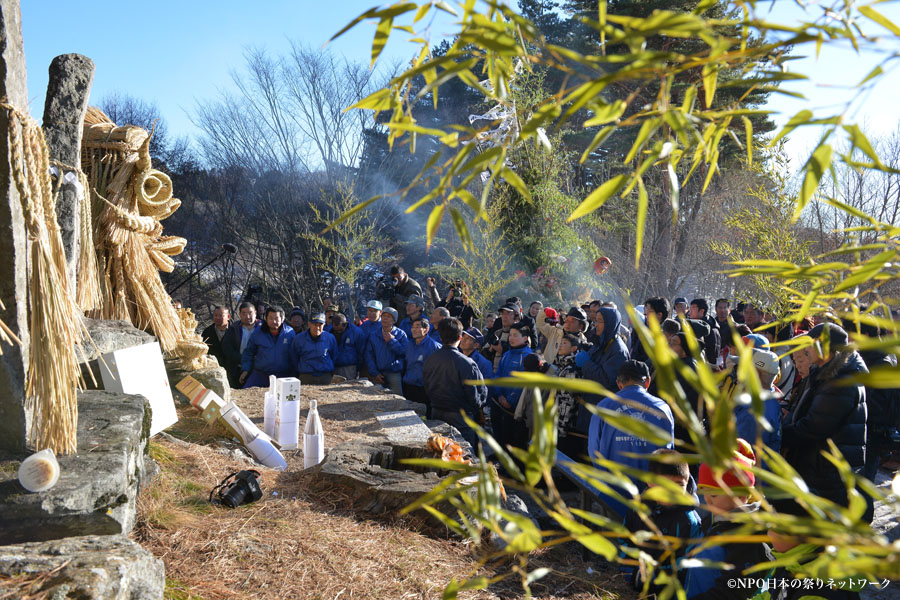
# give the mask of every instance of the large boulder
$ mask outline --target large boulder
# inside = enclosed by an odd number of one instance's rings
[[[98,600],[160,600],[164,597],[165,577],[164,563],[135,542],[120,535],[106,536],[81,536],[52,541],[0,546],[0,573],[9,578],[4,581],[4,589],[17,593],[14,597],[87,598]]]
[[[133,527],[136,515],[136,499],[149,459],[146,455],[151,415],[149,406],[143,396],[100,391],[79,392],[78,403],[78,442],[77,455],[59,457],[60,477],[55,486],[45,492],[29,493],[17,482],[18,460],[4,460],[0,466],[0,544],[43,541],[78,535],[96,535],[127,534]]]
[[[95,361],[103,354],[153,342],[157,339],[151,334],[136,328],[129,321],[119,320],[103,320],[84,317],[83,321],[90,337],[83,335],[82,347],[87,355],[82,359],[86,362]]]

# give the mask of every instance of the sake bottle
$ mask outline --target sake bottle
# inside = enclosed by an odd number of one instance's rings
[[[324,435],[321,423],[317,409],[317,400],[311,400],[304,432],[304,468],[309,468],[318,464],[324,459]]]
[[[264,396],[264,421],[263,432],[271,438],[275,436],[276,409],[277,405],[276,394],[276,375],[270,375],[270,385],[269,389]]]

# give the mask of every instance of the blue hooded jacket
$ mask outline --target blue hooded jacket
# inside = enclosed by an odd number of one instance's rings
[[[411,337],[407,345],[405,354],[406,366],[406,372],[402,379],[403,383],[420,387],[424,387],[422,370],[425,361],[429,356],[442,347],[441,343],[426,335],[420,343],[416,343]]]
[[[391,333],[395,337],[389,344],[384,341],[381,326],[376,329],[373,327],[369,335],[366,353],[366,362],[370,376],[375,377],[383,372],[390,373],[398,373],[403,372],[406,346],[409,342],[405,333],[397,327],[393,327]]]
[[[763,415],[772,427],[774,431],[761,430],[761,439],[764,444],[776,452],[780,452],[781,446],[781,410],[778,399],[773,396],[763,402]],[[751,444],[756,444],[758,422],[751,406],[736,405],[734,409],[737,435]]]
[[[609,390],[614,392],[617,388],[616,379],[620,368],[629,357],[629,353],[624,343],[618,335],[622,320],[618,310],[610,307],[602,307],[598,310],[602,315],[604,322],[603,332],[592,340],[593,345],[589,352],[590,359],[581,370],[585,378],[598,382]]]
[[[360,367],[364,364],[367,341],[367,336],[361,327],[357,326],[352,323],[348,323],[347,328],[338,340],[336,335],[337,348],[334,360],[335,367],[355,366]]]
[[[519,348],[511,348],[502,355],[495,376],[497,378],[508,377],[513,371],[525,371],[523,364],[525,357],[533,352],[530,347],[526,345]],[[521,395],[522,388],[513,388],[495,387],[490,391],[490,395],[496,397],[505,396],[508,403],[515,408]]]
[[[303,374],[312,374],[318,376],[334,372],[334,358],[336,354],[337,345],[334,336],[325,330],[315,341],[308,330],[296,335],[291,344],[292,359],[298,373]]]
[[[651,395],[641,385],[629,385],[618,392],[618,397],[644,406],[653,410],[652,414],[610,398],[605,398],[598,403],[598,407],[617,412],[623,415],[655,425],[668,433],[669,442],[664,446],[660,446],[622,431],[606,423],[602,417],[592,414],[588,437],[588,454],[593,458],[599,453],[602,457],[639,470],[646,471],[648,467],[648,459],[626,456],[629,453],[647,455],[662,447],[672,448],[674,441],[674,420],[670,407],[661,399]],[[623,504],[604,496],[604,500],[623,517],[626,509]],[[640,483],[636,482],[639,488],[645,487]]]
[[[264,325],[256,328],[252,333],[241,359],[241,369],[246,372],[259,371],[267,375],[275,375],[279,377],[294,376],[296,364],[291,362],[291,344],[295,334],[294,330],[288,325],[283,323],[277,337],[270,333],[268,327]]]

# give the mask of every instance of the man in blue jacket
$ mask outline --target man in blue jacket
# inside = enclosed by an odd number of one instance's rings
[[[324,313],[316,313],[309,319],[308,330],[294,336],[291,346],[292,362],[295,366],[301,383],[305,385],[326,385],[331,383],[337,346],[334,336],[330,333],[324,330],[326,319]]]
[[[464,330],[459,346],[460,351],[475,362],[484,379],[491,379],[494,377],[493,364],[479,351],[484,343],[484,334],[474,326]]]
[[[335,365],[335,374],[350,380],[357,378],[364,362],[367,340],[362,328],[349,322],[344,314],[337,313],[333,316],[331,333],[335,337],[337,348],[334,361]]]
[[[405,358],[406,362],[406,371],[402,379],[403,387],[403,394],[408,400],[426,405],[426,417],[431,419],[431,406],[425,391],[422,371],[425,360],[442,346],[429,335],[429,321],[421,316],[414,319],[411,326],[412,342],[407,345]]]
[[[396,394],[402,395],[402,373],[404,369],[405,352],[408,341],[406,334],[393,324],[397,323],[398,315],[397,311],[391,307],[386,307],[381,314],[381,327],[376,329],[373,327],[368,339],[368,347],[366,353],[366,362],[370,378]]]
[[[291,343],[295,334],[292,328],[284,323],[284,310],[279,306],[270,306],[265,310],[264,323],[253,331],[242,354],[241,365],[242,370],[239,380],[244,388],[255,387],[268,387],[270,374],[280,377],[294,376],[295,368],[291,361]]]
[[[663,446],[634,436],[618,429],[607,423],[602,416],[592,414],[588,437],[588,450],[592,459],[599,457],[633,468],[646,471],[648,467],[648,456],[661,447],[672,448],[674,443],[674,420],[670,407],[661,399],[651,395],[646,391],[650,384],[650,374],[648,366],[642,362],[628,359],[619,370],[616,381],[619,392],[617,397],[630,402],[625,404],[617,399],[606,398],[598,404],[599,408],[651,424],[664,431],[668,442]],[[608,507],[617,514],[617,518],[624,517],[626,510],[626,506],[611,496],[598,494]],[[634,482],[638,487],[642,487],[641,482]],[[642,455],[639,457],[628,456],[629,454]],[[640,405],[643,410],[634,405]]]
[[[426,391],[431,403],[433,418],[441,420],[455,427],[475,449],[478,440],[474,430],[468,426],[462,416],[463,412],[476,422],[482,422],[481,414],[487,400],[487,389],[476,364],[459,350],[460,339],[462,335],[462,324],[458,319],[451,317],[442,320],[439,331],[442,347],[429,356],[423,367],[423,379]],[[465,384],[467,380],[480,381],[475,385]]]
[[[405,304],[406,314],[405,318],[399,322],[398,327],[406,334],[408,339],[412,339],[412,323],[416,320],[424,316],[425,302],[423,296],[413,295],[407,299]]]

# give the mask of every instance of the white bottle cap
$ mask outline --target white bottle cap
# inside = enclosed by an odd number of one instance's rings
[[[317,410],[317,400],[311,399],[309,402],[309,410]]]
[[[59,464],[52,449],[44,449],[26,458],[21,464],[18,471],[18,478],[21,485],[30,492],[41,492],[50,489],[57,483],[60,473]]]

